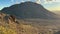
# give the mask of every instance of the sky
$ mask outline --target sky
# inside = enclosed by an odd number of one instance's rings
[[[21,3],[22,2],[30,1],[35,2],[39,4],[44,5],[42,6],[49,10],[54,11],[60,11],[60,0],[0,0],[0,10],[4,8],[4,7],[8,7],[12,5]]]

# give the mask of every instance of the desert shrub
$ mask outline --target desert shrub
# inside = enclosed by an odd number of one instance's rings
[[[17,32],[15,30],[3,27],[4,26],[0,26],[0,34],[17,34]]]

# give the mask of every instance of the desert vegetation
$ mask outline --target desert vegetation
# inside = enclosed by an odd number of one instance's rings
[[[5,26],[0,26],[0,34],[16,34],[18,33],[14,30],[9,28],[3,27]]]
[[[16,22],[16,18],[12,15],[8,15],[4,14],[5,13],[0,13],[0,34],[35,34],[33,33],[37,34],[37,30],[34,30],[37,28],[35,28],[30,25],[23,24],[18,22],[17,20]],[[7,19],[6,17],[7,16]],[[21,20],[21,22],[22,22],[22,21]]]
[[[41,23],[40,24],[36,24],[36,21],[38,23],[36,20],[35,24],[33,20],[32,21],[28,21],[19,19],[18,21],[17,17],[16,19],[14,15],[9,15],[2,13],[0,13],[0,34],[56,34],[58,31],[59,33],[59,31],[58,27],[57,27],[53,25],[49,25],[47,24],[45,25]],[[40,22],[41,22],[41,21],[40,20]],[[42,25],[41,26],[41,24],[42,24]]]

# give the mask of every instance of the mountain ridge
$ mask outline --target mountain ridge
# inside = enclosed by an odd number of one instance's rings
[[[39,4],[32,2],[23,2],[25,3],[16,4],[6,8],[2,9],[1,11],[4,13],[15,15],[20,18],[24,18],[22,19],[27,18],[39,18],[46,19],[50,19],[54,18],[54,16],[55,14],[51,12],[46,9],[40,4]]]

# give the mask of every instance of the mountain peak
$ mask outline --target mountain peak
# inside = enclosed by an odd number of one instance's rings
[[[12,14],[18,16],[16,17],[25,18],[38,18],[45,19],[49,19],[53,18],[53,14],[54,16],[55,14],[51,12],[46,9],[40,4],[39,4],[32,2],[23,2],[25,3],[16,4],[9,7],[1,10],[3,12],[8,14]]]

